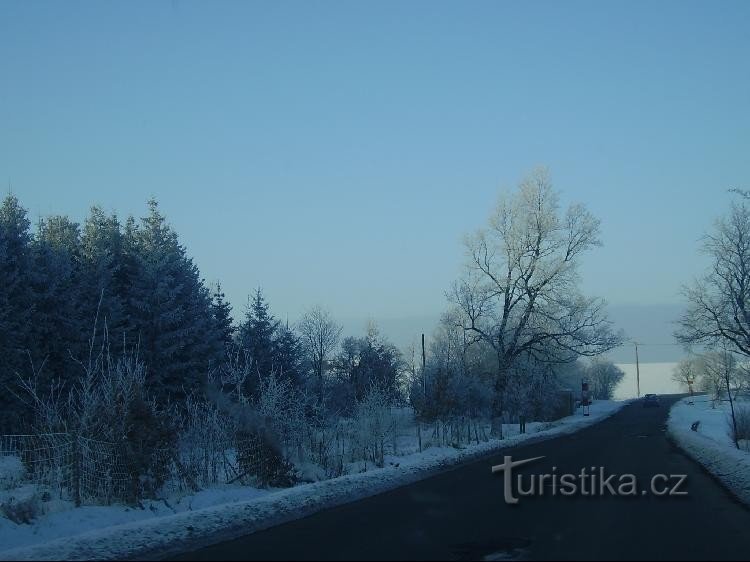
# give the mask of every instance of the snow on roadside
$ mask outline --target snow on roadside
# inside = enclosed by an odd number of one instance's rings
[[[221,490],[205,490],[202,502],[193,497],[192,510],[150,504],[150,513],[121,507],[84,507],[63,513],[50,515],[33,525],[17,525],[0,517],[0,560],[43,559],[109,559],[166,557],[232,539],[310,515],[321,510],[351,502],[418,481],[457,465],[530,440],[543,440],[574,432],[612,415],[630,401],[599,401],[592,405],[590,417],[583,417],[580,413],[548,424],[538,424],[536,433],[528,433],[458,449],[447,447],[432,447],[422,452],[390,459],[394,463],[384,468],[270,492],[242,488],[250,497],[241,497],[235,492],[224,490],[226,501],[221,501]],[[81,533],[73,536],[64,536],[75,532]]]
[[[73,507],[71,502],[58,502],[66,505],[53,505],[51,510],[40,517],[32,524],[17,524],[0,515],[0,557],[5,549],[48,542],[65,537],[69,537],[87,531],[94,531],[130,523],[144,523],[184,512],[190,513],[217,505],[228,505],[239,502],[247,502],[273,492],[238,485],[211,488],[187,496],[177,501],[168,502],[160,501],[144,502],[144,509],[135,508],[122,505]],[[34,490],[32,486],[28,485],[13,491],[17,498],[33,495]],[[7,494],[0,493],[0,501],[4,500]]]
[[[709,398],[704,395],[683,399],[675,403],[671,409],[668,421],[668,432],[679,447],[716,477],[741,500],[750,505],[750,453],[735,448],[728,431],[729,405],[724,403],[715,409],[711,408]],[[691,431],[691,425],[696,421],[700,421],[697,431]]]

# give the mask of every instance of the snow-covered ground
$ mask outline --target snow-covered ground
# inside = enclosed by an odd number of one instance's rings
[[[719,479],[739,498],[745,503],[750,504],[750,452],[735,447],[729,432],[730,423],[730,407],[727,401],[713,409],[709,397],[702,395],[691,398],[686,398],[675,403],[670,412],[668,423],[668,430],[673,439],[685,452]],[[700,421],[697,431],[692,431],[691,426],[695,421]],[[740,402],[738,407],[749,407],[748,402]]]
[[[638,388],[637,371],[640,371],[640,394],[652,393],[661,395],[666,394],[677,394],[685,391],[671,378],[678,363],[672,362],[641,362],[637,369],[636,363],[620,363],[616,365],[624,371],[625,375],[614,391],[614,398],[619,400],[637,397]]]
[[[573,432],[612,415],[628,402],[624,401],[599,401],[592,405],[590,417],[583,417],[581,413],[547,424],[527,424],[528,433],[511,435],[503,440],[491,440],[459,449],[451,447],[431,447],[420,453],[402,449],[405,455],[386,457],[386,467],[280,490],[262,490],[238,486],[228,486],[202,491],[173,502],[153,502],[140,509],[118,506],[63,509],[43,515],[30,524],[17,524],[0,516],[0,560],[35,559],[113,559],[164,556],[231,539],[309,515],[321,510],[353,501],[418,481],[456,465],[531,439],[546,439]]]

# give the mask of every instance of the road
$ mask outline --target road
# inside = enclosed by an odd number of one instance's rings
[[[664,435],[669,406],[677,397],[665,397],[660,408],[644,408],[637,404],[629,405],[611,418],[568,436],[511,448],[483,460],[473,462],[402,488],[316,514],[310,517],[184,555],[183,560],[298,559],[352,560],[369,559],[440,559],[444,560],[499,559],[568,559],[591,560],[620,559],[747,559],[750,555],[750,512],[699,466],[681,453]],[[683,474],[687,477],[682,487],[688,496],[658,497],[651,494],[627,497],[546,495],[520,498],[516,506],[504,503],[502,474],[491,474],[491,466],[502,463],[504,455],[511,455],[515,461],[543,455],[543,459],[515,469],[514,474],[523,474],[525,486],[531,475],[549,472],[579,474],[584,467],[603,467],[608,475],[634,474],[640,487],[648,488],[655,474]]]

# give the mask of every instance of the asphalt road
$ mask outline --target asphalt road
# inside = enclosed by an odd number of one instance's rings
[[[442,559],[446,560],[555,559],[601,560],[608,559],[750,559],[750,512],[698,465],[683,455],[665,436],[666,415],[675,398],[663,397],[661,408],[643,408],[639,403],[628,406],[611,418],[569,436],[508,449],[496,455],[454,469],[409,486],[316,514],[310,517],[184,555],[183,560],[298,559],[350,560],[371,559]],[[603,467],[608,475],[616,474],[615,486],[620,475],[631,474],[638,478],[639,494],[633,497],[552,495],[549,484],[543,496],[521,497],[515,506],[504,503],[503,474],[491,474],[491,466],[502,463],[504,454],[518,460],[541,456],[545,458],[515,469],[527,487],[531,474],[556,473],[579,474],[584,466],[590,475],[592,467]],[[682,488],[688,496],[658,497],[652,494],[641,495],[640,488],[649,490],[652,477],[658,474],[686,474]]]

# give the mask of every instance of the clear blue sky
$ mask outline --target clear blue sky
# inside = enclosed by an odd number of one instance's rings
[[[232,303],[241,308],[250,289],[262,284],[277,315],[294,317],[309,304],[324,303],[340,318],[434,315],[445,307],[444,292],[461,269],[461,235],[483,224],[501,189],[512,187],[533,165],[547,164],[566,201],[582,201],[602,219],[604,246],[586,259],[584,288],[615,303],[676,303],[679,287],[701,269],[697,239],[729,202],[728,186],[750,187],[750,2],[418,2],[414,1],[340,2],[36,2],[0,2],[0,182],[10,185],[35,217],[60,212],[81,220],[92,203],[139,217],[154,194],[209,282],[220,278]]]

